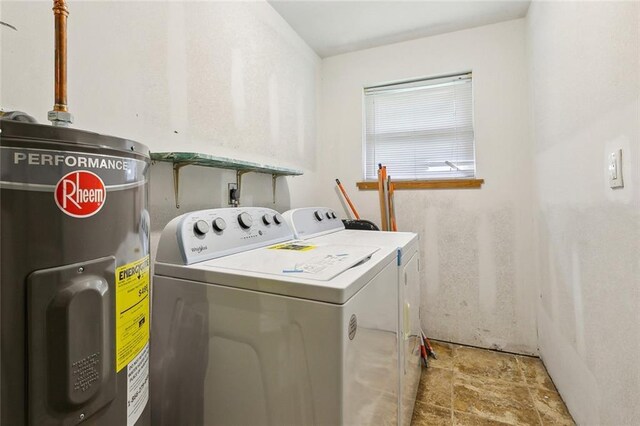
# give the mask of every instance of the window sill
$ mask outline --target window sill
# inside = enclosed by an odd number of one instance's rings
[[[480,188],[484,182],[484,179],[442,179],[420,180],[412,180],[392,181],[395,190],[414,189],[467,189]],[[359,190],[378,190],[378,181],[362,181],[355,183]]]

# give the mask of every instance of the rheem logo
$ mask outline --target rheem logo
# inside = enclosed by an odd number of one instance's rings
[[[79,170],[67,174],[59,180],[56,186],[54,198],[57,205],[64,213],[70,216],[78,218],[84,218],[89,217],[97,213],[103,207],[106,197],[106,189],[104,183],[100,177],[94,173],[83,170]]]

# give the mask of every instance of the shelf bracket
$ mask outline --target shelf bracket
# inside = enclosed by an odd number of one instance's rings
[[[277,174],[272,174],[272,192],[273,202],[275,205],[276,201],[276,190],[277,178],[281,176]]]
[[[174,163],[173,166],[174,193],[174,194],[176,209],[180,209],[179,196],[179,181],[180,169],[185,166],[189,164],[187,163]]]
[[[236,170],[236,174],[237,194],[237,204],[236,206],[240,204],[241,191],[241,187],[242,177],[245,174],[251,172],[248,170]]]

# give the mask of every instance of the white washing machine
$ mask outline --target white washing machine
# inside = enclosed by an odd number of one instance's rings
[[[295,237],[319,244],[359,244],[386,247],[397,251],[397,282],[399,298],[398,314],[399,336],[398,344],[399,358],[399,424],[409,425],[412,417],[421,371],[420,348],[421,341],[420,312],[419,241],[418,234],[407,232],[388,232],[357,230],[347,230],[335,212],[329,208],[312,207],[289,210],[283,214],[286,222],[291,226]]]
[[[251,207],[197,211],[180,216],[169,223],[161,235],[156,259],[153,286],[151,353],[151,385],[152,423],[156,425],[359,425],[396,424],[398,408],[397,289],[393,284],[397,278],[396,249],[371,245],[294,242],[292,231],[276,211]]]

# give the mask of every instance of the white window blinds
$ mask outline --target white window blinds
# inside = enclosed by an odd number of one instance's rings
[[[365,100],[365,150],[364,157],[365,180],[377,179],[378,163],[386,164],[388,175],[395,180],[475,177],[475,159],[473,117],[472,86],[471,73],[459,75],[366,88],[364,92]]]

